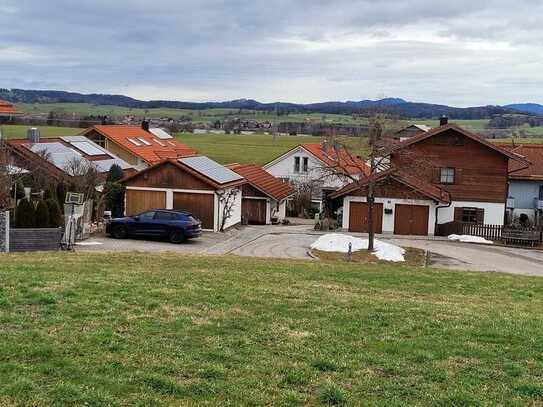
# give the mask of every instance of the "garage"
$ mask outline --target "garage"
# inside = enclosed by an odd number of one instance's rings
[[[262,225],[266,224],[267,216],[267,203],[265,199],[256,199],[244,198],[242,201],[242,215],[246,221],[250,224],[257,224]]]
[[[166,193],[161,191],[130,190],[127,190],[125,199],[126,201],[126,214],[130,216],[135,215],[150,209],[166,209]]]
[[[401,235],[409,235],[428,236],[429,206],[422,205],[418,205],[396,204],[395,207],[394,230],[394,234]]]
[[[368,204],[365,202],[350,202],[349,217],[349,232],[368,233]],[[374,203],[373,208],[373,231],[376,233],[382,233],[383,203]]]
[[[192,213],[192,215],[201,221],[203,229],[214,229],[214,194],[184,193],[174,192],[173,197],[173,209],[185,211]]]

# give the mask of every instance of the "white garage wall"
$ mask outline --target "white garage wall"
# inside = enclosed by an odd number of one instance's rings
[[[382,228],[383,234],[387,233],[392,234],[394,231],[394,227],[395,205],[397,204],[416,205],[429,206],[428,233],[430,235],[435,235],[435,209],[437,205],[433,201],[427,200],[397,199],[389,198],[375,198],[375,203],[383,203],[383,223]],[[345,230],[349,230],[350,202],[367,202],[366,197],[346,196],[343,201],[343,211],[342,228]],[[390,207],[394,212],[391,214],[385,214],[384,210]]]
[[[232,208],[232,213],[230,217],[226,220],[225,225],[225,230],[237,224],[241,223],[242,207],[242,195],[241,188],[235,187],[225,190],[226,195],[232,189],[237,190],[237,194],[234,201]],[[221,203],[219,198],[219,213],[217,217],[218,219],[218,223],[217,230],[219,229],[222,222],[222,218],[224,203]]]
[[[453,201],[450,207],[438,209],[438,223],[440,224],[450,222],[454,220],[454,207],[467,207],[480,208],[484,209],[484,224],[500,225],[504,224],[505,203],[489,203],[477,202],[457,201]]]

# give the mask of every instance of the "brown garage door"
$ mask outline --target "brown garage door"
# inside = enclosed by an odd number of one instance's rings
[[[164,209],[166,206],[166,193],[157,191],[128,190],[126,192],[126,214],[130,216],[137,214],[149,209]]]
[[[266,200],[260,199],[252,199],[244,198],[242,201],[242,216],[246,219],[248,223],[253,224],[266,224],[266,209],[267,207]]]
[[[177,210],[183,210],[191,213],[202,222],[202,228],[207,229],[214,229],[214,194],[183,193],[175,192],[174,195],[173,208]]]
[[[428,235],[429,206],[415,205],[409,205],[395,204],[395,222],[394,233],[400,235],[420,235],[424,236]]]
[[[349,212],[349,231],[353,232],[368,233],[368,204],[364,202],[351,202]],[[379,203],[374,203],[373,208],[373,229],[375,233],[382,233],[383,204]]]

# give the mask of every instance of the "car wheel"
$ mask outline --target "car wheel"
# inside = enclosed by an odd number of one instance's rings
[[[172,243],[177,244],[181,243],[186,240],[185,233],[184,235],[183,231],[172,231],[169,236],[169,241]]]
[[[127,237],[127,230],[125,226],[119,225],[114,227],[112,235],[117,239],[123,239]]]

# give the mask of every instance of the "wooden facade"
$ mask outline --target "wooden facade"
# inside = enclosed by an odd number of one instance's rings
[[[151,167],[140,176],[132,179],[127,182],[127,186],[136,187],[146,187],[161,188],[182,189],[199,190],[214,191],[213,187],[196,176],[187,171],[183,171],[177,166],[169,162],[167,162],[157,167]]]
[[[415,235],[424,236],[428,235],[429,206],[421,205],[397,204],[395,205],[394,224],[394,234],[401,235]]]
[[[262,225],[266,224],[267,218],[267,201],[264,199],[252,199],[244,197],[242,201],[242,215],[246,221],[250,224],[255,224]]]
[[[453,128],[450,128],[438,134],[410,145],[392,155],[391,160],[392,165],[414,172],[416,176],[436,185],[450,193],[453,200],[457,201],[505,203],[507,195],[508,169],[509,158],[495,150],[466,136]],[[454,168],[454,182],[449,184],[441,184],[440,173],[440,168]]]
[[[213,229],[214,225],[214,194],[206,194],[190,193],[174,192],[173,197],[173,209],[190,212],[195,217],[202,222],[202,228],[207,229]]]
[[[125,202],[126,202],[125,209],[126,215],[131,216],[138,214],[149,209],[166,209],[166,192],[160,191],[129,190],[126,191]]]
[[[349,232],[367,233],[369,231],[368,224],[368,204],[365,202],[350,202],[349,219]],[[373,229],[375,233],[382,233],[383,213],[383,204],[379,203],[374,203],[373,208]]]

